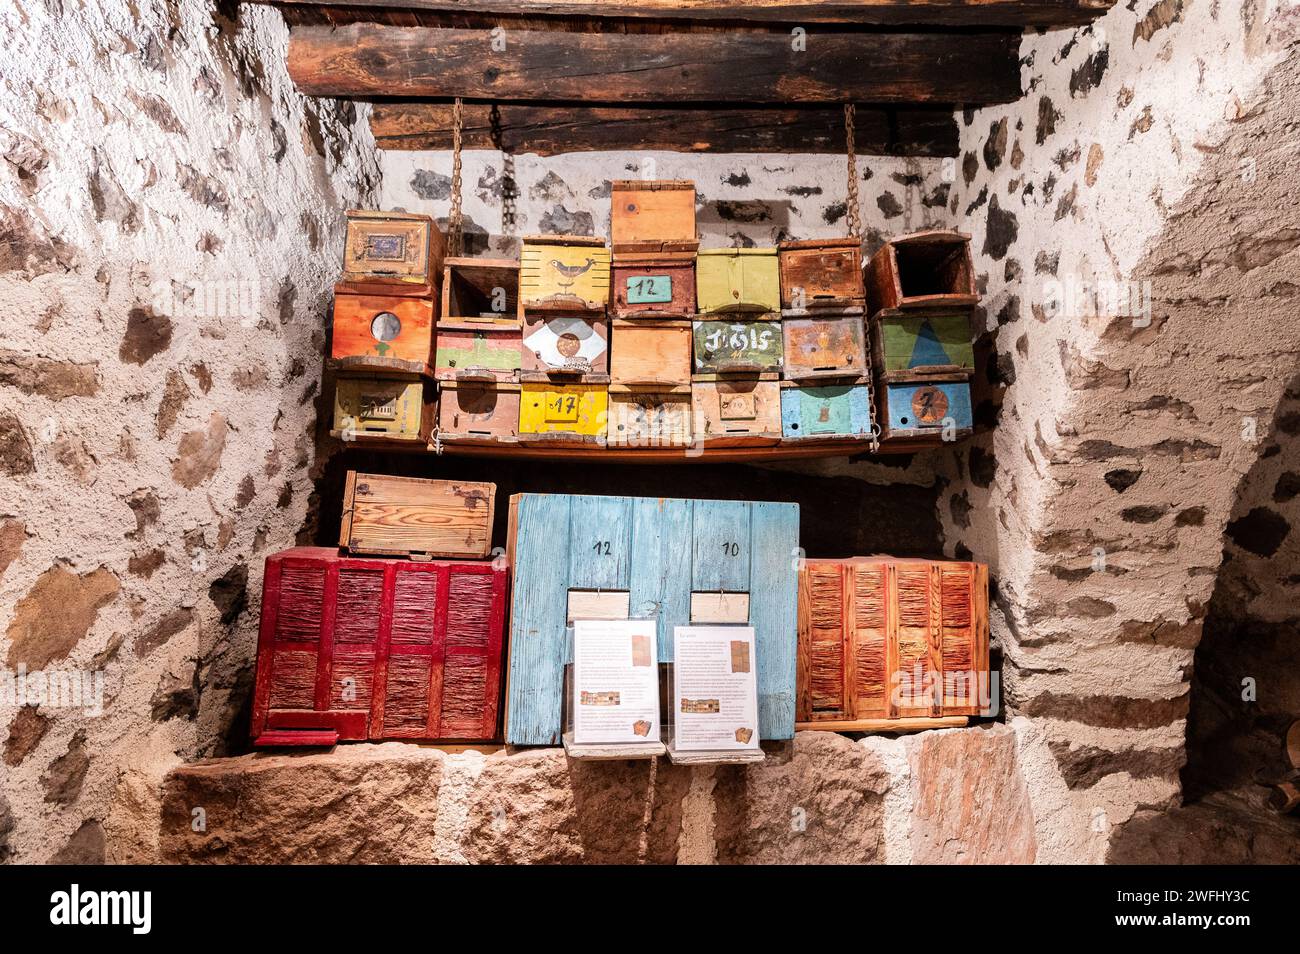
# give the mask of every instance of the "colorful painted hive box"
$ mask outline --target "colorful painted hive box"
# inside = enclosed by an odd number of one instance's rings
[[[886,377],[907,377],[926,372],[951,372],[972,369],[974,360],[969,309],[918,309],[909,311],[895,310],[880,313],[873,319],[877,327],[877,364]]]
[[[860,312],[841,316],[808,318],[800,317],[787,317],[783,320],[784,358],[784,376],[788,379],[799,379],[860,377],[866,373],[866,347],[864,322]]]
[[[332,435],[345,440],[375,438],[426,443],[437,409],[436,393],[432,382],[427,388],[419,377],[347,375],[336,378]]]
[[[436,306],[431,298],[387,295],[355,294],[336,286],[331,354],[332,359],[365,366],[367,359],[379,359],[373,366],[431,375],[434,352],[434,327]]]
[[[602,239],[577,236],[534,236],[523,238],[520,267],[520,294],[522,307],[525,314],[532,310],[575,310],[605,312],[609,298],[611,256]]]
[[[418,214],[350,209],[347,213],[347,223],[342,281],[357,286],[366,286],[379,291],[390,288],[394,294],[410,294],[401,288],[430,290],[440,282],[445,251],[445,240],[430,217]]]
[[[252,719],[252,736],[257,745],[330,745],[337,741],[400,739],[416,741],[490,740],[496,736],[500,695],[503,635],[508,586],[506,569],[491,562],[432,561],[422,562],[345,557],[333,549],[301,547],[270,555],[266,560]]]
[[[610,386],[607,442],[610,446],[633,447],[679,447],[691,444],[691,422],[692,408],[690,391],[665,392],[653,389]]]
[[[824,722],[981,714],[989,697],[988,569],[980,563],[869,557],[838,560],[808,559],[799,572],[798,673],[797,720],[802,725]]]
[[[595,374],[608,374],[609,366],[608,320],[601,315],[530,313],[524,318],[522,371],[526,374],[535,373],[546,375],[557,373],[582,375]]]
[[[779,312],[781,299],[777,253],[776,248],[731,248],[702,250],[698,252],[696,278],[698,311],[702,313],[727,312]]]
[[[694,370],[699,373],[751,373],[780,372],[783,361],[783,339],[781,322],[773,317],[746,321],[734,320],[702,319],[693,322]]]
[[[802,385],[791,382],[782,383],[781,395],[782,434],[786,440],[838,438],[867,438],[871,432],[872,414],[865,382],[818,385]]]
[[[519,436],[523,438],[550,435],[589,438],[594,442],[603,442],[607,428],[608,400],[608,386],[603,384],[561,384],[524,382],[521,386]]]
[[[437,349],[435,377],[441,380],[460,380],[473,379],[511,381],[517,378],[522,362],[522,333],[517,321],[513,323],[477,322],[472,321],[450,322],[443,321],[437,324]]]
[[[570,594],[625,593],[630,615],[656,618],[659,662],[672,662],[674,626],[689,624],[692,593],[748,594],[748,623],[755,628],[760,736],[769,739],[792,739],[794,726],[796,599],[799,507],[790,503],[526,494],[512,497],[507,550],[514,575],[506,727],[506,742],[519,745],[556,745],[560,740]]]
[[[950,435],[956,437],[969,433],[972,428],[972,413],[969,382],[962,380],[944,381],[932,379],[911,381],[886,381],[881,385],[880,398],[883,403],[882,423],[886,437],[927,437],[944,439]]]
[[[695,266],[693,253],[684,253],[671,258],[660,255],[615,255],[613,262],[612,313],[617,318],[654,317],[688,318],[695,313],[696,303]]]

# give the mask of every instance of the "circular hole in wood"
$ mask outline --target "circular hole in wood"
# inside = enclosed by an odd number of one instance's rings
[[[396,315],[390,312],[381,312],[373,318],[370,327],[371,334],[378,341],[391,341],[399,335],[401,330],[401,321]]]

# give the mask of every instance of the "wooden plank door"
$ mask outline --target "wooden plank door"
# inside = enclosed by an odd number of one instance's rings
[[[653,615],[657,620],[658,661],[662,663],[673,662],[674,626],[690,623],[690,597],[692,582],[692,564],[684,555],[692,551],[693,502],[683,499],[633,498],[631,502],[632,516],[631,563],[629,581],[629,612],[634,617]]]
[[[799,505],[791,503],[756,502],[751,505],[750,623],[755,628],[760,738],[777,740],[793,738],[795,721],[797,596],[797,566],[799,531]]]

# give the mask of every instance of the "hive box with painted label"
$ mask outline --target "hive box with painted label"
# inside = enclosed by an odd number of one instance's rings
[[[426,557],[485,557],[490,551],[496,487],[492,483],[425,479],[347,472],[339,544],[351,553],[389,555],[418,555]]]
[[[783,363],[783,339],[781,322],[774,316],[764,316],[749,320],[717,319],[700,319],[693,323],[694,371],[701,374],[760,374],[780,371]]]
[[[700,250],[697,257],[696,277],[698,312],[705,313],[753,312],[770,313],[780,311],[780,288],[777,252],[776,248],[729,248]]]
[[[615,318],[655,317],[688,318],[696,311],[696,294],[694,252],[687,252],[671,256],[660,253],[652,255],[615,255],[613,261],[613,281],[612,312]]]
[[[436,325],[437,345],[435,377],[441,380],[516,381],[522,364],[522,332],[517,320],[511,322],[461,321],[441,321]]]
[[[867,371],[865,329],[861,310],[854,309],[842,315],[815,317],[790,317],[804,312],[786,312],[783,319],[784,365],[784,378],[803,380],[823,378],[859,378]]]
[[[880,312],[873,318],[878,330],[874,338],[876,364],[886,380],[908,379],[926,374],[971,371],[974,364],[970,309],[930,308],[932,309],[892,310]]]
[[[437,409],[435,385],[414,375],[396,376],[348,375],[337,377],[335,384],[332,436],[347,440],[374,438],[392,441],[408,441],[418,445],[427,444]]]
[[[378,359],[376,367],[433,375],[435,304],[432,298],[363,294],[357,294],[337,285],[335,292],[331,358],[338,360],[351,360],[363,364],[366,359]]]
[[[520,302],[525,316],[531,310],[590,311],[605,312],[609,299],[611,256],[602,239],[577,236],[532,236],[523,238],[520,267]]]
[[[572,595],[582,594],[625,607],[619,612],[657,620],[658,661],[673,661],[673,627],[691,623],[692,594],[748,594],[747,619],[729,619],[755,627],[760,736],[771,740],[793,737],[798,525],[799,505],[788,503],[527,494],[511,497],[507,550],[514,575],[506,727],[506,742],[521,745],[555,745],[560,741],[567,626]]]
[[[860,308],[865,304],[860,240],[851,238],[782,242],[779,247],[782,305],[784,309],[815,309],[828,306],[854,306]]]
[[[850,731],[855,720],[979,715],[988,696],[989,654],[987,567],[978,563],[869,557],[839,560],[807,559],[799,572],[798,720],[800,729],[824,726]]]
[[[611,184],[611,242],[614,253],[680,251],[696,243],[695,183],[685,180],[613,180]]]
[[[602,315],[529,313],[524,318],[521,372],[525,378],[532,376],[568,375],[579,376],[609,374],[608,320]]]
[[[932,377],[913,381],[883,381],[878,391],[881,404],[881,419],[884,437],[921,437],[939,439],[955,438],[969,434],[972,429],[972,413],[969,382],[963,377],[957,380],[940,380]]]
[[[607,442],[610,446],[631,447],[682,447],[691,444],[691,428],[692,406],[690,388],[668,391],[650,388],[610,385]]]
[[[463,443],[487,443],[513,442],[517,438],[520,418],[520,385],[516,383],[472,381],[445,381],[440,384],[438,439]]]
[[[780,385],[772,373],[766,377],[718,375],[707,378],[697,376],[692,385],[693,421],[693,438],[708,447],[763,446],[779,443],[781,435],[781,408]]]
[[[570,384],[525,382],[521,384],[519,439],[536,443],[550,441],[571,441],[584,444],[603,444],[607,430],[608,388],[607,384]]]
[[[823,384],[802,384],[798,382],[783,382],[781,388],[782,435],[787,440],[846,438],[866,438],[870,436],[872,417],[866,381]]]
[[[266,560],[252,717],[252,735],[257,746],[331,745],[338,741],[399,739],[413,741],[489,741],[497,735],[508,580],[506,569],[491,562],[416,562],[346,557],[331,548],[300,547],[271,555]]]
[[[445,239],[429,216],[408,213],[350,210],[347,214],[347,224],[342,281],[360,290],[401,295],[414,294],[429,295],[440,282],[445,252]]]

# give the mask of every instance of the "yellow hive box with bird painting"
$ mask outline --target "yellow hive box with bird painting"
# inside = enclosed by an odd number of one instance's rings
[[[609,298],[611,256],[601,237],[544,235],[525,237],[522,241],[520,272],[520,302],[521,316],[530,310],[605,311]]]

